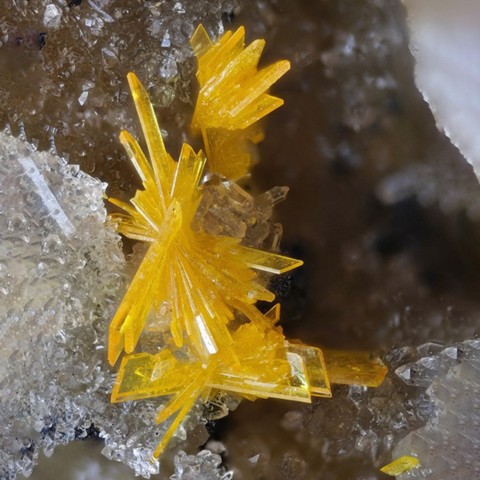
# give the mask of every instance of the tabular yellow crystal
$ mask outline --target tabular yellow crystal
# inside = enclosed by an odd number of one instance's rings
[[[418,458],[411,456],[402,456],[389,464],[380,469],[380,471],[388,475],[392,476],[396,476],[409,471],[416,467],[420,465]]]
[[[198,69],[197,76],[200,88],[191,127],[202,133],[206,150],[210,170],[232,179],[236,179],[246,174],[251,166],[251,156],[249,150],[249,143],[257,143],[263,139],[263,131],[256,123],[265,116],[282,105],[284,100],[267,94],[268,89],[283,75],[289,70],[290,64],[285,59],[259,70],[257,66],[265,44],[264,40],[255,40],[245,48],[245,32],[243,26],[234,32],[227,32],[213,45],[204,27],[200,25],[192,37],[191,44],[198,59]]]
[[[109,200],[124,211],[111,217],[118,225],[118,231],[131,238],[146,241],[151,244],[110,326],[109,361],[113,366],[123,349],[128,353],[133,352],[142,332],[150,310],[167,301],[172,309],[171,334],[176,345],[181,348],[186,338],[202,357],[218,354],[232,360],[236,358],[228,325],[233,318],[233,309],[238,306],[249,305],[259,300],[272,301],[275,296],[258,282],[255,269],[279,274],[299,266],[303,262],[275,254],[241,246],[238,239],[210,235],[192,230],[191,223],[199,204],[202,193],[199,184],[205,164],[205,157],[202,152],[196,153],[187,145],[183,145],[178,162],[173,161],[166,151],[152,106],[146,92],[136,76],[130,72],[128,79],[147,144],[150,160],[145,156],[134,138],[126,132],[122,132],[120,138],[141,178],[144,189],[137,191],[130,204],[113,199]],[[262,317],[244,311],[251,321],[264,321]]]
[[[377,387],[382,384],[388,371],[387,367],[383,363],[379,358],[368,352],[360,351],[345,351],[329,349],[323,349],[323,353],[331,382],[336,384],[353,385],[358,385],[372,387]]]

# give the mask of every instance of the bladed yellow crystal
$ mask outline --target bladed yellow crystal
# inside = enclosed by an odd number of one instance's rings
[[[323,352],[331,383],[350,385],[356,385],[372,387],[377,387],[382,384],[388,371],[387,367],[383,363],[378,357],[368,352],[350,350],[346,351],[329,349],[323,349]]]
[[[290,62],[283,60],[258,70],[258,63],[265,45],[265,40],[255,40],[245,48],[245,31],[243,27],[234,32],[226,32],[214,45],[201,24],[191,38],[191,44],[198,61],[197,77],[200,88],[191,127],[202,134],[209,164],[210,171],[221,174],[231,179],[237,179],[248,173],[252,162],[248,143],[256,143],[263,138],[263,133],[256,123],[272,111],[283,105],[283,100],[268,94],[268,89],[290,69]]]

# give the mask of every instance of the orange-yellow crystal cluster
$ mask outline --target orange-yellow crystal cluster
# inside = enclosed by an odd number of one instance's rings
[[[130,238],[149,243],[149,247],[110,325],[108,353],[109,364],[114,365],[124,351],[111,400],[117,402],[165,396],[171,397],[156,419],[158,423],[174,418],[153,455],[157,457],[198,399],[208,401],[218,390],[229,391],[249,399],[273,397],[310,403],[312,395],[330,397],[331,392],[322,351],[317,348],[287,341],[278,323],[281,307],[277,305],[264,315],[254,305],[259,300],[273,302],[274,296],[259,279],[258,271],[280,274],[302,265],[301,261],[244,246],[238,239],[209,234],[192,229],[192,222],[202,197],[201,179],[207,162],[209,170],[235,179],[248,172],[249,160],[246,146],[257,121],[283,102],[265,93],[268,87],[288,69],[288,62],[280,62],[258,72],[257,65],[264,41],[256,41],[245,49],[243,27],[234,33],[228,32],[213,46],[203,27],[199,27],[191,41],[199,61],[198,74],[201,87],[192,125],[203,133],[207,156],[184,144],[177,162],[166,151],[159,127],[147,93],[135,75],[130,72],[128,79],[148,150],[148,158],[135,139],[126,131],[121,132],[120,139],[141,179],[143,186],[129,203],[114,199],[109,200],[124,212],[111,215],[120,233]],[[171,317],[167,338],[156,353],[134,353],[149,317],[157,315],[161,308],[167,308]],[[381,375],[380,368],[362,359],[357,370],[370,369],[370,373],[360,377],[373,385]],[[348,381],[349,369],[345,369],[341,355],[331,353],[333,374]]]
[[[259,300],[273,301],[274,297],[257,279],[257,270],[280,274],[299,266],[303,262],[279,255],[246,247],[240,244],[238,239],[192,231],[191,224],[201,198],[200,180],[207,160],[202,152],[195,153],[189,145],[183,144],[178,162],[174,161],[166,151],[154,113],[146,92],[135,75],[130,73],[128,78],[147,143],[151,165],[134,139],[128,132],[122,132],[120,138],[142,180],[144,189],[137,191],[130,204],[114,199],[110,200],[126,213],[111,215],[118,226],[118,231],[128,237],[149,242],[150,246],[110,326],[108,361],[113,365],[124,349],[128,354],[134,351],[152,307],[157,310],[162,302],[168,302],[172,315],[170,330],[176,346],[181,348],[186,340],[200,358],[206,359],[215,353],[234,361],[233,341],[228,325],[234,316],[234,309],[240,311],[252,322],[261,327],[266,322],[251,305]]]

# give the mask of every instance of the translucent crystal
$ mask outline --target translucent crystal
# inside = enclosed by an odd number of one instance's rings
[[[421,465],[419,468],[398,476],[399,479],[435,478],[447,478],[451,480],[470,478],[477,478],[480,474],[480,461],[478,455],[480,444],[480,417],[479,413],[480,375],[480,341],[470,340],[447,348],[427,360],[433,372],[429,377],[430,383],[427,393],[435,407],[435,413],[431,415],[426,425],[415,430],[404,437],[395,447],[393,456],[412,455],[418,458]],[[422,357],[415,363],[425,364]]]
[[[60,24],[62,13],[60,9],[54,4],[48,4],[45,9],[43,20],[44,26],[48,28],[58,28]]]
[[[406,383],[414,386],[429,387],[433,381],[440,375],[444,375],[454,366],[458,364],[466,353],[470,351],[469,343],[465,343],[464,345],[458,344],[453,345],[435,352],[429,351],[425,352],[425,345],[417,347],[417,354],[427,353],[431,354],[427,356],[422,356],[414,361],[402,365],[395,370],[396,375],[402,379]]]
[[[327,367],[330,380],[333,383],[349,385],[360,385],[372,387],[377,387],[382,384],[388,371],[384,363],[377,357],[367,352],[355,351],[344,351],[325,349],[323,351]]]
[[[207,450],[203,450],[196,455],[188,455],[181,450],[174,458],[175,474],[170,478],[173,480],[229,480],[234,477],[232,472],[226,472],[224,467],[221,467],[222,460],[220,456]]]
[[[88,321],[87,312],[93,311],[97,303],[110,304],[118,287],[123,260],[116,235],[112,231],[104,230],[103,226],[106,216],[102,201],[105,185],[64,162],[59,158],[45,152],[34,152],[29,145],[1,132],[0,137],[0,229],[1,233],[0,254],[1,295],[4,299],[0,302],[1,336],[9,342],[4,342],[0,354],[0,379],[11,373],[8,359],[13,353],[22,351],[39,336],[46,335],[53,337],[61,332],[66,321],[76,327]],[[88,286],[94,283],[95,277],[101,285],[93,290],[87,302],[84,297]],[[111,266],[96,274],[99,265],[103,265],[107,258],[111,260]]]
[[[273,187],[274,192],[268,191],[256,196],[252,195],[230,180],[222,179],[217,176],[212,176],[202,185],[203,195],[193,223],[193,228],[198,231],[203,231],[211,235],[220,235],[239,238],[243,244],[257,248],[265,248],[274,250],[278,248],[281,235],[281,225],[272,223],[273,206],[286,197],[288,187]],[[278,191],[280,189],[282,193],[273,193]],[[276,233],[279,228],[280,232]]]

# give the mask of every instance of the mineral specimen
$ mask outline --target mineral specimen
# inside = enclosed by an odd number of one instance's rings
[[[245,25],[250,36],[268,39],[264,59],[290,58],[293,73],[274,89],[287,103],[268,123],[270,133],[259,146],[262,161],[256,166],[254,192],[276,185],[290,185],[289,201],[276,210],[286,230],[282,244],[306,261],[307,267],[273,285],[282,302],[282,324],[290,336],[338,348],[390,349],[435,340],[450,343],[479,335],[478,190],[474,174],[462,164],[460,153],[437,130],[433,116],[413,82],[414,60],[409,52],[404,8],[398,0],[335,1],[241,0],[237,10],[230,1],[130,2],[126,0],[17,0],[0,2],[0,115],[2,124],[23,121],[30,137],[39,140],[40,149],[48,149],[50,136],[56,136],[57,148],[90,174],[109,182],[109,194],[128,199],[137,187],[136,178],[117,140],[118,125],[135,132],[125,75],[128,67],[148,82],[146,86],[165,129],[164,138],[172,152],[184,137],[193,104],[194,62],[187,40],[200,20],[210,34],[219,35],[228,22]],[[413,386],[390,374],[381,388],[334,387],[335,402],[319,399],[311,405],[285,402],[244,402],[234,416],[207,426],[227,447],[221,455],[236,479],[310,480],[320,475],[327,480],[371,480],[385,477],[378,469],[390,461],[392,447],[407,433],[420,427],[432,416],[432,406],[424,387]],[[199,210],[199,228],[213,234],[242,237],[246,246],[270,248],[279,230],[270,231],[270,207],[223,179],[211,178],[201,203],[214,205],[204,218]],[[138,473],[152,453],[141,450],[160,430],[150,424],[162,400],[108,406],[108,391],[113,381],[108,369],[98,363],[107,386],[101,393],[83,396],[99,413],[96,419],[100,432],[108,431],[106,455],[134,465]],[[46,378],[55,381],[60,367],[37,350],[23,376],[12,363],[10,368],[25,385],[15,418],[25,418],[30,395],[44,392],[44,365],[55,365]],[[95,341],[84,341],[68,333],[67,357],[75,351],[76,365],[62,361],[66,371],[80,371],[98,360]],[[215,478],[212,463],[191,457],[195,447],[204,444],[204,440],[180,446],[189,453],[176,459],[179,473],[196,472]],[[61,480],[75,478],[69,467],[77,453],[74,443],[63,456],[59,448],[52,459],[62,470]],[[41,396],[59,426],[52,440],[56,445],[66,441],[62,420],[63,405]],[[206,411],[214,418],[225,414],[225,403],[210,402]],[[2,446],[10,443],[18,421],[2,431]],[[60,13],[43,23],[48,5],[54,4]],[[87,420],[77,432],[88,437],[94,431]],[[20,438],[37,438],[37,433],[20,429]],[[409,2],[409,7],[428,8],[431,2]],[[142,254],[137,252],[127,267],[132,271]],[[39,439],[23,459],[27,463],[31,450],[42,450]],[[162,462],[163,476],[168,476],[168,454]],[[218,222],[227,212],[239,221]],[[101,338],[107,325],[102,322],[95,330]],[[53,477],[53,468],[44,476],[33,474],[36,480]],[[468,2],[453,2],[459,14]],[[411,357],[391,366],[416,363]],[[95,463],[101,458],[95,450],[89,453]],[[149,334],[160,325],[147,323]],[[64,424],[78,423],[74,414]],[[1,463],[4,470],[14,455]],[[378,192],[393,193],[388,199]],[[465,453],[474,451],[465,443]]]
[[[322,353],[318,348],[287,342],[280,328],[275,325],[279,318],[279,304],[264,316],[253,304],[259,300],[273,301],[274,296],[259,284],[251,269],[280,274],[299,266],[301,262],[280,255],[242,246],[235,237],[216,236],[193,230],[191,226],[202,197],[200,182],[206,160],[202,152],[196,154],[187,144],[183,145],[177,165],[168,154],[148,94],[134,74],[130,73],[128,78],[149,152],[150,161],[131,135],[124,131],[120,137],[142,181],[144,190],[137,192],[130,205],[115,199],[109,200],[125,212],[111,216],[120,232],[133,239],[149,242],[150,246],[110,325],[109,362],[113,367],[124,350],[128,355],[135,351],[150,314],[161,316],[160,307],[168,312],[168,336],[157,346],[158,354],[140,353],[123,357],[111,401],[116,402],[174,395],[155,419],[159,424],[176,415],[154,453],[157,458],[198,399],[208,400],[217,390],[233,392],[249,399],[272,397],[309,402],[312,395],[330,397],[331,393]],[[240,29],[234,33],[228,32],[213,46],[201,25],[191,39],[199,59],[198,77],[201,87],[193,122],[204,134],[204,141],[208,144],[208,128],[229,130],[239,135],[279,104],[279,100],[262,93],[283,71],[278,64],[257,74],[256,66],[263,44],[258,42],[243,50],[244,32]],[[379,386],[387,373],[385,367],[360,354],[352,355],[330,352],[332,372],[340,383]],[[231,159],[235,166],[236,156],[229,157],[230,150],[218,149],[218,159],[208,168],[224,175]],[[238,96],[227,99],[227,88]]]
[[[108,405],[105,401],[109,382],[109,373],[103,366],[103,339],[102,324],[113,306],[116,294],[123,286],[122,270],[124,262],[117,235],[104,227],[106,213],[103,204],[105,185],[49,152],[37,152],[25,141],[1,132],[0,137],[0,233],[1,297],[0,308],[1,330],[1,367],[0,411],[4,420],[0,427],[0,478],[14,478],[17,473],[30,474],[41,449],[49,456],[56,445],[64,444],[85,433],[94,420],[102,430],[102,422],[108,423]]]
[[[202,153],[197,154],[185,143],[177,165],[166,152],[154,113],[145,91],[134,74],[129,74],[129,79],[151,158],[151,167],[136,141],[126,132],[122,132],[121,138],[143,182],[145,190],[138,191],[132,202],[134,208],[118,200],[110,201],[127,212],[111,216],[119,225],[119,231],[132,238],[150,242],[150,247],[110,327],[109,360],[113,366],[124,348],[127,353],[133,352],[152,306],[159,307],[162,302],[168,302],[172,317],[170,331],[177,347],[182,347],[186,335],[200,356],[206,357],[220,352],[232,358],[230,334],[226,325],[232,320],[231,308],[237,308],[255,322],[258,318],[247,306],[258,300],[272,301],[275,297],[256,281],[252,268],[278,274],[291,270],[303,262],[242,246],[233,238],[207,235],[192,230],[190,226],[201,199],[199,184],[206,159]]]
[[[273,326],[279,319],[278,309],[273,309],[271,315],[264,316],[252,304],[259,300],[273,301],[274,296],[258,283],[251,269],[281,274],[302,263],[280,255],[242,246],[235,237],[215,236],[192,230],[191,225],[201,199],[199,184],[206,160],[202,153],[196,154],[184,143],[177,165],[167,154],[153,110],[145,91],[135,75],[131,73],[128,78],[149,150],[150,163],[136,141],[125,131],[120,136],[143,182],[144,190],[136,193],[131,206],[115,199],[109,200],[127,213],[111,216],[121,233],[132,238],[150,242],[150,246],[110,326],[109,347],[109,362],[114,365],[122,352],[133,353],[152,308],[158,311],[161,304],[170,314],[169,330],[176,349],[186,346],[178,355],[167,348],[154,355],[148,353],[125,356],[120,366],[120,371],[112,396],[114,402],[170,395],[175,395],[155,419],[160,424],[177,412],[175,419],[154,453],[157,457],[199,397],[209,399],[211,388],[237,392],[249,398],[270,396],[310,401],[310,394],[331,396],[321,351],[312,347],[288,344],[280,329]],[[233,330],[234,309],[249,321]]]

